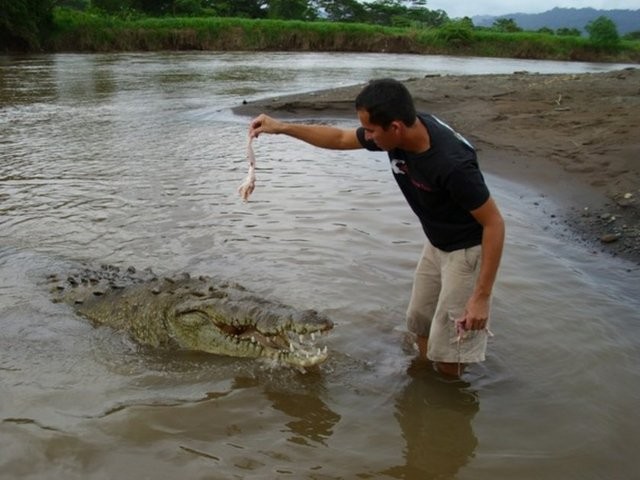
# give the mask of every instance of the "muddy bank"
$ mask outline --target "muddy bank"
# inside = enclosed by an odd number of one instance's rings
[[[587,244],[594,255],[604,253],[620,256],[640,265],[640,68],[605,73],[569,74],[533,74],[522,72],[506,75],[440,76],[406,79],[406,84],[414,96],[418,109],[439,115],[478,146],[483,169],[525,183],[540,192],[540,196],[552,198],[557,208],[544,207],[544,202],[532,201],[532,208],[547,208],[549,227],[570,238]],[[277,117],[315,119],[344,117],[355,118],[353,100],[361,86],[350,87],[244,103],[235,109],[235,113],[250,116],[265,112]]]

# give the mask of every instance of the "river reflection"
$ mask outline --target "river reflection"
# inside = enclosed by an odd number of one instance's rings
[[[287,415],[291,419],[286,422],[287,432],[292,435],[286,437],[287,441],[304,445],[312,445],[316,443],[327,446],[326,442],[333,433],[333,428],[340,421],[341,416],[333,411],[329,407],[321,398],[326,393],[326,388],[322,386],[322,381],[313,372],[306,378],[300,377],[296,379],[295,385],[305,387],[305,391],[291,391],[292,383],[285,383],[281,380],[267,382],[263,389],[265,395],[275,409]],[[234,382],[234,388],[244,388],[261,385],[261,381],[254,377],[237,377]]]
[[[230,108],[251,99],[357,83],[382,75],[403,78],[439,73],[578,72],[616,69],[616,65],[396,55],[211,52],[157,53],[0,56],[0,477],[9,478],[300,479],[389,478],[529,479],[550,478],[635,478],[640,425],[633,412],[640,401],[638,272],[623,262],[595,255],[553,234],[542,211],[553,211],[552,199],[544,198],[533,187],[513,183],[488,170],[486,177],[508,223],[507,243],[492,310],[492,340],[486,365],[470,368],[462,381],[449,383],[429,371],[408,370],[414,354],[400,348],[412,275],[425,238],[393,182],[385,154],[321,151],[280,136],[261,137],[255,145],[258,183],[249,203],[241,203],[236,190],[246,173],[247,118],[233,116]],[[331,358],[317,369],[304,374],[249,360],[140,348],[120,332],[91,326],[65,305],[52,303],[45,286],[48,273],[63,275],[81,263],[149,267],[159,274],[183,271],[236,281],[257,294],[301,308],[316,308],[332,318],[336,326],[327,340]],[[325,118],[321,120],[347,127],[358,120]]]
[[[472,422],[480,407],[480,403],[477,393],[473,391],[470,384],[461,380],[447,380],[424,367],[410,369],[410,379],[396,400],[396,411],[395,416],[401,428],[403,438],[406,443],[404,454],[405,464],[386,469],[384,473],[394,478],[411,479],[432,479],[455,478],[459,470],[469,462],[473,455],[478,441],[473,431]]]

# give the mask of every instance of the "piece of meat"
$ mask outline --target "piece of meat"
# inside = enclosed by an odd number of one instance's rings
[[[256,178],[255,171],[255,155],[252,146],[253,137],[249,137],[247,148],[247,155],[249,166],[249,170],[247,175],[242,184],[238,187],[238,191],[244,202],[248,201],[249,197],[255,189],[255,182]]]

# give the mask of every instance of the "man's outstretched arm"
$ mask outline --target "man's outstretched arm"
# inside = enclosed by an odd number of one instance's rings
[[[264,114],[262,114],[251,121],[249,133],[250,137],[258,137],[261,133],[274,134],[284,134],[321,148],[341,150],[357,149],[362,147],[357,137],[355,129],[343,129],[336,127],[325,125],[308,124],[290,123],[277,120]]]

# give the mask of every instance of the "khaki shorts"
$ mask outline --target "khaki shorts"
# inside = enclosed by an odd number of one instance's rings
[[[480,265],[481,245],[446,253],[427,242],[415,272],[411,299],[407,312],[407,328],[415,334],[428,337],[427,358],[433,361],[452,363],[471,363],[484,361],[488,336],[486,331],[468,331],[464,333],[463,341],[459,342],[455,321],[462,317],[467,302],[473,292]]]

